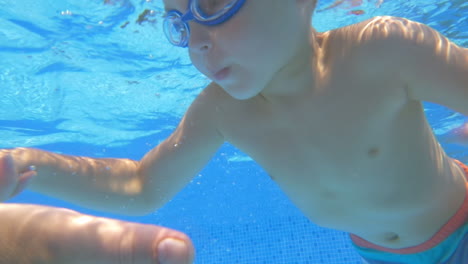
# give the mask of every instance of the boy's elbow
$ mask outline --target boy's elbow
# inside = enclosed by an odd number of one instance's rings
[[[127,208],[118,212],[117,213],[122,215],[134,217],[141,217],[146,216],[153,213],[153,212],[157,210],[157,209],[154,208],[149,206],[143,206],[139,205],[132,208]]]
[[[105,208],[101,208],[102,210],[107,211],[111,213],[115,213],[119,215],[137,217],[145,216],[150,214],[154,212],[159,209],[158,204],[149,200],[147,196],[143,193],[129,197],[126,202],[124,202],[116,206],[109,207]]]
[[[164,196],[162,192],[149,188],[145,188],[145,191],[140,194],[140,199],[141,201],[138,207],[138,213],[141,215],[147,215],[153,213],[163,207],[169,200]]]
[[[151,181],[149,176],[145,174],[140,170],[138,170],[138,191],[134,193],[134,198],[130,199],[134,201],[135,206],[132,210],[132,215],[139,216],[147,215],[152,213],[156,211],[163,206],[167,202],[164,198],[163,192],[154,187]]]

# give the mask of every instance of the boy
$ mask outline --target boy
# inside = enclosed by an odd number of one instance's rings
[[[194,101],[173,134],[139,161],[116,159],[96,159],[59,155],[32,149],[4,150],[5,155],[13,158],[16,170],[20,174],[28,171],[28,166],[35,166],[37,174],[28,186],[32,189],[97,209],[123,213],[142,214],[154,211],[173,197],[210,158],[224,141],[229,141],[244,151],[264,167],[295,204],[313,221],[319,225],[349,232],[358,251],[368,263],[466,263],[468,258],[461,255],[464,249],[468,210],[466,175],[468,171],[464,165],[448,157],[438,143],[425,119],[421,101],[430,101],[447,106],[468,116],[468,50],[457,46],[427,26],[400,18],[379,17],[354,25],[323,33],[316,32],[309,24],[317,0],[217,0],[164,0],[166,11],[164,26],[169,41],[176,46],[187,47],[193,64],[213,81]],[[128,210],[121,212],[122,204]]]

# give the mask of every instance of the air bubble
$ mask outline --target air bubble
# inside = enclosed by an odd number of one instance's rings
[[[62,11],[61,14],[62,15],[72,15],[72,12],[69,10],[64,10],[66,11]]]

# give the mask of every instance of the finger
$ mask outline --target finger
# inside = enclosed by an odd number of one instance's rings
[[[194,247],[188,236],[180,232],[168,228],[145,224],[132,223],[118,220],[85,215],[74,212],[67,211],[60,222],[61,230],[52,229],[59,233],[49,234],[49,236],[54,238],[51,248],[55,248],[57,256],[57,263],[92,263],[109,264],[113,263],[132,264],[145,264],[149,263],[168,264],[188,264],[193,263],[194,255]],[[57,221],[59,217],[58,209],[49,212]],[[51,222],[47,222],[47,227],[51,226]],[[90,262],[90,255],[95,262]]]
[[[35,171],[31,170],[29,171],[24,173],[20,175],[17,185],[10,198],[15,196],[26,188],[31,179],[37,175],[37,174]]]
[[[188,264],[193,263],[194,257],[194,247],[189,237],[183,233],[163,227],[151,225],[131,223],[119,222],[122,228],[122,233],[120,237],[123,238],[117,247],[113,246],[106,248],[107,254],[114,255],[118,254],[122,263],[144,263],[173,264]],[[100,240],[107,238],[101,236]]]
[[[135,240],[124,248],[120,248],[120,252],[132,252],[132,255],[139,254],[149,257],[151,253],[151,260],[161,264],[186,264],[193,263],[195,252],[192,242],[188,236],[180,232],[163,227],[151,225],[131,224],[134,226],[127,230],[127,232],[136,234],[134,235]],[[152,245],[149,251],[148,249],[148,245]]]
[[[14,163],[13,157],[9,154],[7,154],[4,158],[5,167],[4,169],[8,172],[13,173],[15,172]]]
[[[13,160],[11,156],[7,155],[1,158],[0,159],[0,201],[3,201],[9,198],[15,187],[14,179],[15,175],[13,165]]]
[[[94,264],[112,264],[116,263],[127,264],[147,264],[151,263],[164,264],[186,264],[193,263],[194,255],[194,248],[188,236],[180,232],[163,227],[151,225],[127,222],[119,220],[85,215],[71,210],[37,205],[19,204],[0,204],[0,233],[5,235],[0,238],[0,263],[41,263],[56,264],[60,263],[75,264],[81,263]]]
[[[12,177],[11,176],[13,169],[13,160],[11,156],[10,155],[6,155],[6,156],[0,158],[0,185],[4,185],[4,183],[6,183],[11,180]]]
[[[161,264],[172,264],[193,263],[194,255],[194,250],[192,245],[190,241],[171,238],[170,237],[164,239],[158,244],[157,251],[159,255],[157,257]]]

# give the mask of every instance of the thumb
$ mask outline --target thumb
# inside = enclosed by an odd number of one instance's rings
[[[13,192],[16,185],[15,180],[16,176],[16,172],[14,170],[13,161],[11,156],[9,155],[5,155],[7,156],[0,157],[0,201],[8,200]]]
[[[30,170],[20,175],[17,185],[11,196],[12,197],[16,195],[22,191],[26,188],[31,179],[37,175],[36,171],[32,170]]]

